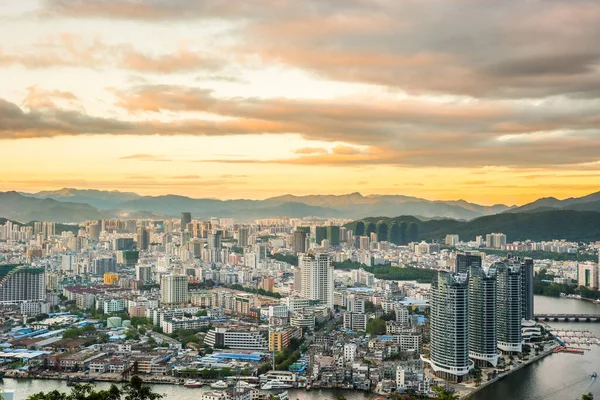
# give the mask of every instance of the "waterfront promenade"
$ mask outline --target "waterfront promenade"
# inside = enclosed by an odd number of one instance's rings
[[[515,372],[540,360],[543,358],[555,353],[556,348],[561,347],[557,344],[555,344],[548,348],[547,348],[538,355],[519,363],[518,365],[514,366],[509,370],[500,373],[494,378],[488,381],[482,382],[479,386],[463,385],[471,388],[472,389],[465,393],[463,388],[459,393],[461,400],[468,398],[474,394],[488,386],[493,384]]]

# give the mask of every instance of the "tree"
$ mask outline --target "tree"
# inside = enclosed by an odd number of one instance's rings
[[[435,399],[440,400],[459,400],[459,396],[454,394],[448,390],[440,386],[434,386],[433,385],[432,390],[435,394]]]
[[[144,386],[142,379],[138,376],[133,376],[130,381],[130,382],[125,385],[123,392],[125,395],[125,400],[156,400],[161,399],[163,395],[153,392],[149,386]]]
[[[419,239],[419,229],[416,223],[412,222],[411,222],[408,227],[408,241],[411,242],[417,242]]]
[[[358,221],[356,224],[355,230],[354,233],[355,236],[364,236],[365,230],[365,225],[363,221]]]
[[[408,225],[406,222],[402,221],[399,225],[400,235],[400,244],[402,245],[406,245],[408,242]]]
[[[377,229],[376,225],[374,222],[370,222],[366,227],[366,236],[370,236],[371,233],[376,233]]]
[[[90,384],[77,384],[72,388],[70,393],[63,393],[56,390],[47,393],[39,392],[28,397],[28,400],[120,400],[122,393],[114,384],[107,390],[102,390],[98,391],[94,390],[94,386]]]
[[[584,394],[582,395],[581,400],[593,400],[594,398],[594,397],[593,393],[589,392],[591,393]]]
[[[386,241],[388,241],[388,226],[383,220],[379,220],[377,224],[377,238],[379,242]]]
[[[397,245],[401,244],[400,226],[397,221],[394,221],[391,226],[390,230],[389,241]]]
[[[379,318],[375,318],[368,321],[366,331],[367,333],[375,335],[381,335],[386,333],[386,322],[383,320]]]
[[[479,366],[475,365],[471,373],[472,373],[476,386],[478,386],[481,384],[482,378],[482,372]]]

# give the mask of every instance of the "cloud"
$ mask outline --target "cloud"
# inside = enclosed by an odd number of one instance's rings
[[[506,100],[484,100],[473,102],[433,101],[422,98],[378,101],[348,99],[228,98],[218,97],[207,89],[162,85],[147,85],[124,91],[115,91],[118,106],[130,112],[135,119],[102,118],[56,106],[30,107],[28,111],[6,101],[0,101],[0,138],[11,139],[65,135],[174,135],[225,136],[255,134],[298,134],[306,139],[330,142],[336,144],[330,151],[298,149],[297,157],[269,162],[303,165],[384,165],[421,166],[548,166],[593,163],[600,159],[600,144],[598,140],[600,121],[600,100],[575,100],[555,99],[534,103],[524,102],[518,105]],[[266,161],[241,159],[231,160],[215,160],[210,161],[245,163]],[[198,117],[198,112],[216,115],[221,118],[205,119]],[[165,119],[165,111],[178,117]]]
[[[107,44],[98,38],[82,38],[69,32],[47,37],[42,41],[28,49],[24,48],[12,53],[4,53],[0,51],[0,66],[19,65],[32,69],[56,67],[79,67],[97,69],[107,67],[115,67],[142,73],[176,73],[194,71],[216,71],[221,69],[225,62],[219,57],[208,52],[204,49],[196,50],[181,46],[169,52],[157,53],[145,53],[138,50],[133,45],[125,43],[117,44]]]
[[[323,154],[328,153],[328,150],[324,148],[309,147],[306,147],[295,150],[295,154],[300,154],[304,155],[313,154]]]
[[[152,161],[164,162],[173,161],[171,160],[166,158],[162,155],[146,154],[134,154],[132,155],[119,157],[120,160],[131,160]]]
[[[49,91],[42,89],[35,85],[27,87],[27,94],[24,100],[24,104],[29,108],[52,108],[57,106],[56,101],[66,101],[71,104],[78,103],[78,98],[73,93],[64,91],[56,90]]]
[[[232,34],[239,42],[232,51],[241,58],[261,61],[266,64],[282,64],[301,69],[331,80],[377,84],[414,93],[435,93],[509,99],[561,96],[594,98],[600,94],[600,76],[597,69],[600,62],[600,48],[597,44],[600,33],[600,4],[593,0],[554,0],[508,1],[384,0],[380,1],[344,0],[290,2],[271,0],[248,2],[229,0],[215,2],[180,0],[45,0],[43,13],[80,18],[95,17],[150,21],[154,23],[185,21],[192,19],[226,21],[236,29]]]

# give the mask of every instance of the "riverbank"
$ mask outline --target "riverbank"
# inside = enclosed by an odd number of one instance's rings
[[[491,385],[507,377],[525,367],[531,365],[540,360],[554,353],[556,348],[561,346],[557,344],[555,345],[536,356],[523,362],[515,367],[507,371],[497,375],[496,377],[488,381],[484,382],[478,386],[473,388],[469,393],[464,395],[459,398],[462,399],[466,399],[472,396],[478,392]]]
[[[95,382],[120,383],[124,383],[128,380],[122,378],[121,374],[96,374],[88,375],[81,373],[65,373],[49,371],[43,371],[33,375],[27,371],[15,370],[10,370],[5,372],[5,378],[20,380],[41,380],[70,381],[78,383]],[[144,382],[150,384],[181,385],[185,379],[168,376],[141,376]]]

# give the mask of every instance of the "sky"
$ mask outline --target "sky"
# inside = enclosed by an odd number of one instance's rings
[[[27,192],[71,188],[130,191],[148,195],[172,193],[195,197],[260,199],[282,194],[401,194],[436,200],[462,199],[483,204],[522,204],[544,196],[576,197],[600,190],[600,5],[597,0],[303,0],[5,0],[0,2],[0,191],[17,190]]]

